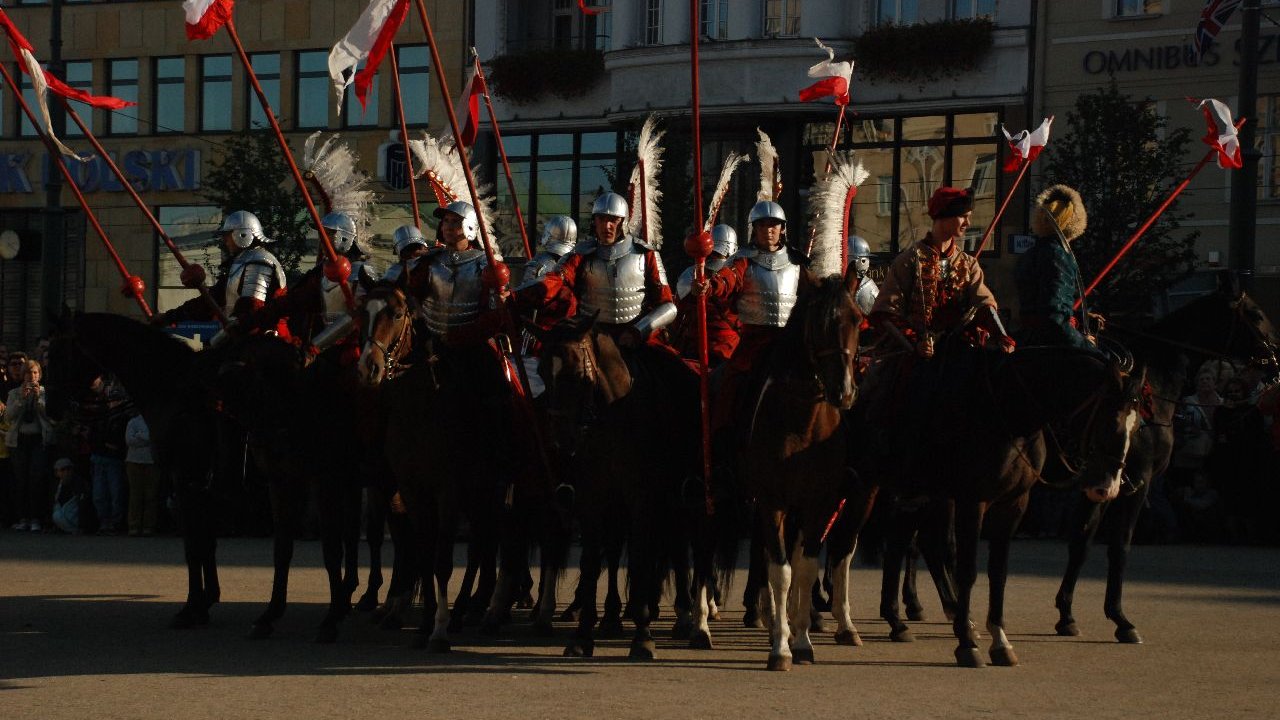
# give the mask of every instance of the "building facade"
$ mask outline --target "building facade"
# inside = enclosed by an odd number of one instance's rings
[[[61,11],[65,80],[72,86],[136,101],[139,105],[110,113],[72,103],[190,259],[214,272],[220,261],[219,249],[209,241],[222,216],[201,191],[212,163],[223,160],[225,141],[245,129],[269,126],[225,31],[206,41],[187,41],[181,3],[168,0],[66,1]],[[388,60],[378,75],[365,113],[350,91],[339,114],[327,68],[328,51],[355,21],[364,4],[345,0],[284,0],[236,5],[236,26],[257,74],[296,155],[311,132],[338,133],[355,150],[381,199],[370,242],[385,268],[392,231],[412,219]],[[44,323],[40,295],[46,178],[56,169],[8,89],[0,91],[0,229],[18,232],[23,249],[18,258],[0,262],[0,318],[3,340],[10,347],[30,345]],[[179,283],[177,264],[100,158],[72,167],[79,185],[130,271],[146,280],[151,307],[164,310],[191,296]],[[63,279],[67,304],[81,309],[139,315],[138,307],[120,295],[121,278],[98,238],[87,226],[70,191],[61,193],[66,228]],[[446,124],[418,16],[411,14],[395,40],[410,135]],[[460,86],[468,62],[471,8],[467,0],[426,0],[450,86]],[[50,2],[25,0],[5,10],[36,48],[41,61],[48,57],[51,17]],[[88,154],[92,149],[69,118],[61,139],[78,152]],[[435,201],[426,196],[424,214],[428,215]],[[19,68],[10,61],[8,67],[17,78]]]

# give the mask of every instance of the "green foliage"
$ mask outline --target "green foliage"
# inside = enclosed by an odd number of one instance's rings
[[[565,99],[583,96],[603,79],[605,74],[603,52],[593,49],[569,49],[537,48],[495,57],[489,61],[488,83],[495,94],[515,103],[533,103],[549,94]]]
[[[245,130],[224,141],[222,154],[213,160],[210,169],[203,179],[204,196],[222,209],[224,214],[239,210],[248,210],[259,218],[268,237],[275,239],[269,248],[290,273],[297,270],[302,256],[315,253],[315,240],[308,237],[308,232],[314,232],[311,221],[305,210],[305,201],[294,181],[272,130]]]
[[[993,48],[994,25],[990,19],[984,18],[962,19],[917,23],[907,25],[885,24],[870,28],[854,41],[854,51],[859,75],[873,83],[877,81],[919,83],[933,82],[946,77],[956,77],[977,68]]]
[[[1045,183],[1064,183],[1076,188],[1083,197],[1088,215],[1088,228],[1084,235],[1072,243],[1084,282],[1089,283],[1189,172],[1185,159],[1192,134],[1185,128],[1168,129],[1166,119],[1155,113],[1150,101],[1136,101],[1112,85],[1080,96],[1065,120],[1069,131],[1049,144]],[[1180,223],[1191,215],[1180,211],[1176,200],[1090,296],[1091,305],[1111,311],[1146,311],[1152,299],[1189,274],[1195,259],[1193,247],[1199,232],[1180,233]]]

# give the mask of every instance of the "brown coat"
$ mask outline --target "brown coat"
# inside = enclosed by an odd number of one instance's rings
[[[952,243],[947,258],[952,263],[949,279],[938,279],[938,267],[944,255],[926,242],[927,237],[900,253],[891,264],[880,288],[880,292],[871,314],[886,313],[906,321],[908,326],[918,331],[924,329],[934,332],[942,332],[956,327],[970,308],[985,305],[997,307],[995,297],[985,284],[983,270],[974,258],[960,250],[956,243]]]

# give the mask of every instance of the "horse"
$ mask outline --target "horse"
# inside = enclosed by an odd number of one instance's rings
[[[862,472],[904,498],[943,499],[954,501],[956,553],[955,581],[957,594],[953,630],[958,642],[954,655],[960,667],[984,667],[970,615],[970,600],[976,576],[977,543],[985,521],[989,543],[989,608],[986,626],[992,637],[991,660],[996,665],[1015,665],[1019,662],[1003,628],[1003,605],[1011,538],[1026,507],[1029,489],[1040,480],[1050,445],[1060,446],[1057,436],[1068,426],[1083,439],[1085,457],[1075,480],[1096,503],[1117,494],[1139,413],[1141,373],[1127,375],[1092,352],[1062,348],[1023,348],[1008,356],[973,347],[954,335],[940,354],[924,364],[902,363],[913,371],[905,411],[894,401],[895,374],[904,368],[887,362],[878,369],[878,401],[859,405],[855,413],[859,437],[877,437],[886,443],[879,451],[869,446],[852,458]],[[884,555],[881,610],[895,635],[906,627],[898,613],[896,592],[910,533],[889,532]]]
[[[1256,361],[1276,369],[1275,356],[1280,344],[1280,335],[1256,303],[1232,283],[1224,283],[1221,288],[1171,313],[1146,330],[1114,322],[1108,323],[1102,337],[1121,342],[1131,351],[1139,368],[1145,368],[1151,391],[1151,416],[1143,423],[1130,452],[1128,492],[1104,505],[1079,502],[1073,510],[1067,567],[1054,604],[1060,615],[1054,629],[1061,636],[1077,636],[1080,632],[1072,611],[1075,586],[1089,548],[1105,517],[1108,565],[1103,614],[1116,625],[1114,635],[1120,643],[1140,643],[1143,639],[1122,608],[1123,582],[1133,533],[1153,479],[1167,470],[1174,445],[1173,418],[1179,406],[1190,357],[1199,360],[1214,358],[1245,362]]]
[[[544,382],[549,441],[558,465],[575,487],[575,508],[581,530],[582,551],[576,600],[579,610],[577,627],[564,650],[565,656],[592,657],[595,649],[593,631],[597,620],[596,591],[604,549],[625,544],[628,555],[629,615],[635,626],[628,655],[635,660],[653,660],[655,647],[650,625],[657,613],[663,583],[682,534],[676,530],[681,482],[697,461],[698,380],[674,353],[655,347],[639,347],[628,358],[609,332],[595,326],[594,317],[580,316],[563,321],[547,330],[529,328],[543,345],[538,371]]]

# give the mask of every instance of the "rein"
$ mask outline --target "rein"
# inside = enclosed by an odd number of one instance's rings
[[[402,372],[411,368],[413,364],[401,362],[401,356],[397,351],[410,332],[412,325],[412,316],[406,312],[401,315],[402,326],[398,335],[387,346],[370,336],[369,343],[383,355],[384,371],[387,380],[395,378]]]

